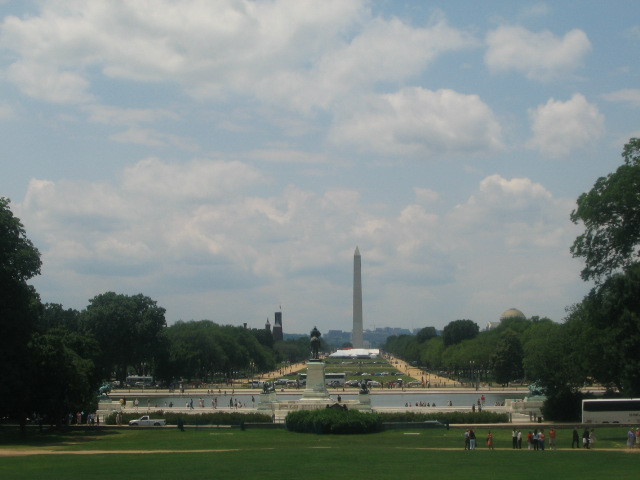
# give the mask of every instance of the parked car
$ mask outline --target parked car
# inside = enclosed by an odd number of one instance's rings
[[[162,426],[166,425],[166,421],[163,419],[151,419],[148,415],[144,415],[138,419],[136,419],[129,421],[129,426]]]

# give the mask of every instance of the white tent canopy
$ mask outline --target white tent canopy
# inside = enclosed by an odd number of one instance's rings
[[[379,356],[379,349],[348,348],[350,349],[340,349],[328,356],[330,357],[337,358],[374,358]]]

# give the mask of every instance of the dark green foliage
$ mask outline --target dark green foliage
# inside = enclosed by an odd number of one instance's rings
[[[82,357],[70,347],[64,331],[55,329],[44,335],[35,334],[30,343],[30,351],[32,366],[31,379],[34,385],[33,392],[29,399],[31,410],[43,418],[44,423],[55,425],[62,425],[70,412],[94,410],[97,405],[95,393],[97,381],[94,375],[94,365],[92,361]]]
[[[382,413],[379,414],[382,422],[420,422],[436,420],[444,424],[461,424],[465,425],[470,424],[501,423],[508,423],[509,419],[508,414],[484,411],[480,412],[439,412],[421,413],[412,412]]]
[[[34,386],[30,374],[30,357],[28,347],[29,340],[34,330],[40,304],[38,296],[34,289],[25,282],[40,273],[41,264],[39,252],[28,238],[21,222],[10,210],[8,199],[0,197],[0,416],[14,418],[23,422],[29,408],[27,401]]]
[[[571,220],[575,223],[583,223],[586,231],[576,239],[570,250],[574,257],[582,257],[585,261],[585,266],[581,273],[583,280],[594,280],[598,283],[613,273],[625,269],[638,260],[640,251],[640,139],[634,137],[625,145],[623,153],[624,164],[606,177],[600,177],[589,192],[581,194],[577,201],[577,207],[571,214]]]
[[[9,207],[10,200],[0,196],[0,279],[3,284],[10,281],[20,283],[25,282],[40,273],[41,262],[40,257],[40,253],[30,240],[26,236],[26,232],[20,220],[14,216]]]
[[[416,338],[419,343],[423,343],[433,338],[437,337],[437,333],[435,327],[430,326],[432,327],[426,327],[422,329],[416,334]]]
[[[301,433],[332,434],[354,434],[373,433],[381,430],[381,424],[380,415],[373,413],[365,413],[354,410],[347,410],[328,408],[316,410],[303,410],[289,413],[286,418],[286,426],[288,430]]]
[[[477,324],[471,320],[465,319],[461,320],[456,320],[451,322],[444,327],[443,332],[444,345],[447,346],[458,344],[464,340],[475,338],[479,332],[479,328]]]
[[[585,368],[596,381],[606,386],[618,389],[628,396],[640,396],[640,320],[640,264],[634,264],[623,273],[613,275],[602,284],[592,290],[579,306],[575,308],[569,322],[575,324],[574,331],[579,329],[584,338],[577,342],[576,348],[580,348]]]
[[[524,373],[522,364],[523,358],[523,349],[520,341],[515,332],[507,331],[503,335],[496,346],[495,351],[492,357],[492,365],[496,382],[500,384],[506,384],[514,380],[522,378]]]
[[[579,392],[569,388],[565,388],[554,392],[548,395],[541,410],[543,415],[546,420],[565,422],[576,422],[581,421],[581,400],[585,397]]]
[[[132,296],[107,292],[91,299],[87,308],[82,313],[82,319],[86,330],[92,334],[98,342],[103,356],[102,362],[108,372],[116,371],[117,380],[124,381],[127,375],[129,367],[133,367],[138,374],[146,374],[143,365],[147,368],[153,368],[160,352],[158,348],[161,344],[161,334],[166,325],[164,314],[166,309],[158,306],[155,301],[141,294]]]
[[[241,327],[221,326],[207,320],[186,322],[180,321],[165,329],[169,355],[164,366],[163,377],[168,380],[172,378],[197,379],[205,381],[222,381],[233,377],[235,372],[248,372],[252,367],[256,373],[275,369],[275,356],[272,350],[260,342],[252,331]]]
[[[122,420],[122,425],[127,425],[130,420],[138,419],[143,415],[149,414],[151,418],[166,420],[167,425],[177,425],[180,419],[184,425],[240,425],[244,423],[272,423],[272,418],[268,415],[256,413],[221,412],[194,414],[183,414],[172,412],[165,412],[161,410],[149,413],[133,412],[123,413]],[[111,425],[116,425],[116,414],[113,413],[105,419],[106,424]]]
[[[309,337],[306,336],[295,339],[290,339],[276,342],[274,345],[274,349],[278,359],[278,361],[287,361],[293,364],[305,360],[309,358],[310,354],[310,346]],[[321,350],[325,345],[324,341],[321,337]]]

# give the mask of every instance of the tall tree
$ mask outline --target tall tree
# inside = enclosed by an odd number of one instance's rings
[[[37,294],[33,288],[25,282],[40,273],[41,262],[39,252],[28,238],[21,222],[10,210],[8,199],[0,197],[0,415],[19,419],[23,423],[27,413],[28,406],[24,400],[29,397],[32,385],[29,374],[30,366],[28,343],[33,331],[40,303]]]
[[[102,356],[102,365],[105,370],[104,374],[109,376],[114,371],[118,380],[125,381],[129,367],[142,374],[152,371],[163,341],[162,332],[166,324],[164,308],[157,306],[156,302],[141,294],[131,296],[107,292],[93,298],[82,314],[82,319],[87,330],[93,334],[100,345]]]
[[[420,330],[416,335],[416,339],[419,343],[423,343],[437,336],[437,332],[435,328],[436,327],[428,326],[430,327],[425,327]]]
[[[97,381],[94,374],[94,364],[90,359],[84,358],[69,346],[73,343],[77,343],[79,339],[66,339],[67,332],[63,329],[54,329],[43,335],[38,333],[34,335],[30,343],[30,353],[33,367],[31,378],[35,386],[27,402],[32,412],[36,412],[45,421],[53,425],[61,425],[66,415],[71,412],[82,411],[95,408],[97,403],[96,398]],[[69,334],[74,337],[78,334]]]
[[[593,289],[574,312],[570,319],[581,331],[584,338],[576,347],[581,348],[590,375],[600,383],[620,391],[627,396],[640,396],[640,311],[640,264],[635,264],[622,273],[611,276],[601,285]]]
[[[575,239],[570,251],[574,257],[582,257],[586,263],[581,275],[584,280],[593,280],[600,284],[608,276],[617,271],[623,270],[638,260],[640,253],[640,139],[632,138],[625,146],[623,152],[624,164],[613,173],[598,179],[590,191],[581,195],[577,201],[577,207],[571,214],[570,218],[574,223],[583,222],[586,231]]]
[[[495,377],[497,383],[502,384],[506,384],[512,381],[523,377],[523,350],[521,342],[515,333],[511,331],[506,331],[502,336],[495,348],[495,351],[492,357],[492,365]]]
[[[443,332],[444,346],[450,346],[462,342],[463,340],[475,338],[479,332],[479,328],[477,324],[471,320],[465,319],[457,320],[451,322],[444,327]]]

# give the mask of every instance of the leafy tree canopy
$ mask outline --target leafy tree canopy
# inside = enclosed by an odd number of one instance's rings
[[[26,236],[26,233],[22,224],[18,218],[14,216],[9,207],[10,200],[0,196],[0,277],[3,282],[8,281],[23,282],[39,274],[41,265],[40,254],[38,250]]]
[[[471,320],[465,319],[461,320],[456,320],[451,322],[444,327],[443,332],[444,346],[450,346],[462,342],[463,340],[475,338],[479,332],[479,328],[477,324]]]
[[[608,276],[627,267],[638,260],[640,252],[640,139],[632,138],[625,146],[623,152],[624,164],[613,173],[598,179],[590,191],[581,195],[577,201],[577,207],[571,214],[570,218],[574,223],[583,222],[586,231],[577,237],[570,250],[574,257],[582,257],[586,264],[580,275],[585,280],[593,280],[600,283]]]

